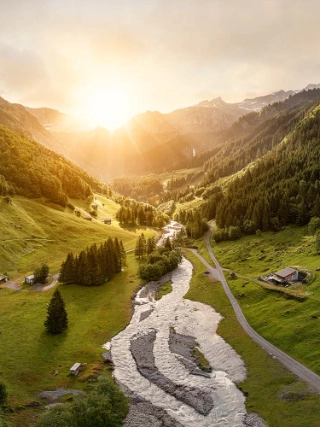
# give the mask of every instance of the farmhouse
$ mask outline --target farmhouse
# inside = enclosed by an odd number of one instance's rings
[[[294,281],[298,280],[298,271],[292,268],[288,267],[285,268],[279,271],[274,274],[275,278],[280,281],[286,281],[286,282],[290,281]]]
[[[275,273],[271,273],[261,279],[266,280],[272,282],[277,285],[285,285],[289,283],[289,282],[298,281],[299,277],[299,272],[293,268],[287,267]]]
[[[29,275],[31,276],[26,276],[24,280],[25,283],[28,284],[33,284],[34,280],[34,275]]]
[[[109,224],[110,226],[111,222],[111,219],[110,218],[106,218],[105,220],[104,218],[104,224]]]
[[[9,279],[9,277],[5,276],[0,276],[0,284],[3,283],[7,282]]]

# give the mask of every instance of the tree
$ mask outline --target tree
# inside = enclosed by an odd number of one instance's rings
[[[142,235],[138,237],[135,249],[135,256],[139,258],[145,254],[146,252],[146,241],[144,237],[143,232]]]
[[[155,249],[156,248],[156,244],[154,236],[153,236],[147,239],[147,248],[146,250],[148,255],[152,253]]]
[[[39,417],[36,423],[36,427],[49,427],[53,426],[66,427],[78,427],[82,426],[103,427],[122,427],[124,419],[129,409],[128,400],[125,395],[121,392],[111,380],[102,379],[94,386],[93,390],[88,393],[84,396],[77,396],[74,401],[63,404],[59,404]]]
[[[167,239],[165,241],[164,247],[170,251],[172,250],[172,247],[171,242],[169,237],[167,237]]]
[[[49,268],[46,264],[42,264],[41,267],[37,268],[34,273],[34,283],[38,283],[45,284],[47,281],[48,276],[49,272]]]
[[[59,334],[64,330],[68,328],[68,322],[67,313],[65,308],[65,304],[58,289],[54,293],[50,302],[48,306],[47,313],[47,318],[44,324],[48,332],[54,334]]]

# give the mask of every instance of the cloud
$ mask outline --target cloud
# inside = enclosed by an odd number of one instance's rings
[[[48,0],[16,0],[12,2],[2,2],[0,9],[0,91],[15,99],[19,98],[22,102],[52,106],[71,110],[78,97],[74,94],[91,80],[106,85],[124,85],[135,100],[137,108],[168,110],[200,101],[197,96],[208,98],[221,95],[230,100],[240,100],[248,94],[261,94],[280,89],[298,89],[311,82],[318,82],[320,34],[318,30],[318,18],[320,11],[320,3],[316,0],[305,2],[301,0],[227,0],[133,0],[57,0],[53,2]]]

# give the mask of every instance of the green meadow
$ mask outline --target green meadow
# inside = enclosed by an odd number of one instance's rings
[[[42,292],[37,292],[27,289],[16,291],[9,289],[0,288],[0,367],[0,378],[7,386],[9,397],[9,404],[15,412],[13,418],[20,426],[26,426],[30,410],[26,406],[32,401],[42,401],[37,398],[37,393],[42,390],[52,390],[58,387],[75,388],[85,388],[86,380],[96,376],[103,372],[109,375],[108,370],[102,362],[103,345],[126,326],[131,318],[131,296],[141,282],[137,273],[138,266],[133,254],[128,254],[128,267],[110,281],[99,287],[83,287],[75,285],[59,285],[59,289],[65,302],[68,315],[69,325],[68,330],[59,335],[51,335],[46,332],[44,326],[47,307],[54,289]],[[86,368],[76,377],[68,377],[69,370],[75,362],[87,363]],[[58,375],[53,375],[54,370],[58,370]],[[34,413],[29,421],[33,419]]]
[[[139,261],[130,252],[127,256],[128,265],[122,272],[100,287],[83,287],[75,285],[58,285],[66,305],[69,321],[69,329],[57,337],[47,334],[44,327],[47,306],[54,290],[35,292],[29,286],[17,292],[0,285],[0,379],[7,385],[12,418],[18,427],[30,426],[41,410],[28,407],[32,401],[42,402],[36,394],[42,390],[53,390],[59,387],[82,389],[86,387],[87,381],[101,374],[110,375],[112,371],[102,363],[102,346],[128,324],[132,315],[131,296],[141,283],[138,273]],[[228,269],[225,273],[232,290],[250,323],[260,334],[319,374],[320,370],[319,337],[320,332],[319,277],[320,258],[315,252],[313,238],[306,228],[288,228],[280,233],[264,233],[243,238],[236,242],[212,243],[213,250],[222,266]],[[127,250],[134,248],[138,235],[142,232],[148,237],[154,235],[156,230],[145,228],[122,229],[114,218],[119,205],[101,196],[96,196],[94,201],[71,201],[75,208],[81,212],[80,218],[70,209],[14,196],[11,206],[0,198],[0,273],[20,280],[44,262],[49,265],[51,273],[57,273],[69,250],[77,253],[93,243],[100,244],[109,237],[119,237]],[[318,427],[320,416],[320,397],[312,393],[305,384],[299,381],[251,340],[240,327],[220,284],[211,282],[203,273],[205,269],[199,260],[188,251],[187,255],[193,262],[194,272],[187,298],[209,304],[224,316],[217,332],[243,357],[248,373],[246,380],[238,385],[246,395],[247,412],[258,412],[267,422],[269,427]],[[307,296],[302,303],[285,295],[264,288],[257,279],[260,275],[279,270],[287,266],[303,268],[311,273],[311,282],[295,290]],[[76,378],[68,376],[70,367],[76,362],[88,364]],[[203,238],[193,243],[208,262],[209,258]],[[97,216],[91,221],[86,221],[92,202],[98,205]],[[172,290],[168,281],[159,290],[159,298]],[[103,224],[103,218],[112,218],[111,226]],[[237,277],[231,280],[230,271],[234,271]]]
[[[31,273],[42,263],[46,263],[50,268],[50,272],[55,273],[59,271],[62,262],[70,251],[77,253],[94,243],[100,244],[110,237],[116,237],[123,242],[125,249],[129,250],[135,246],[137,236],[143,232],[147,238],[156,232],[145,227],[128,229],[122,229],[114,218],[119,205],[103,196],[96,196],[94,203],[98,204],[97,217],[89,221],[83,218],[89,217],[91,201],[71,201],[76,210],[80,211],[80,218],[71,209],[45,203],[41,200],[36,201],[16,196],[11,205],[7,204],[4,198],[0,198],[0,221],[2,225],[0,232],[0,275],[5,273],[14,278]],[[103,223],[103,218],[112,218],[111,226]]]
[[[189,252],[185,255],[193,262],[194,272],[189,291],[184,297],[210,305],[223,316],[217,331],[236,351],[244,360],[247,371],[247,378],[237,385],[246,396],[246,405],[247,411],[259,414],[267,423],[269,427],[318,427],[320,416],[320,396],[311,392],[306,384],[300,381],[279,363],[261,349],[243,330],[236,318],[232,307],[222,288],[221,282],[212,282],[203,272],[203,266],[199,259]]]
[[[127,265],[124,270],[102,286],[96,287],[83,287],[75,285],[58,285],[65,303],[69,321],[68,331],[56,336],[47,334],[44,325],[48,304],[54,291],[35,292],[32,287],[24,285],[21,290],[15,291],[0,284],[0,380],[6,384],[9,396],[9,406],[13,412],[10,416],[19,427],[31,425],[38,411],[27,406],[33,401],[40,401],[36,394],[42,390],[52,390],[58,387],[75,388],[84,388],[88,379],[96,377],[102,372],[110,376],[110,371],[102,362],[102,345],[108,341],[129,323],[132,313],[131,299],[133,292],[142,284],[138,274],[139,264],[132,253],[127,254]],[[75,208],[81,212],[80,218],[70,209],[48,204],[41,200],[36,201],[15,196],[11,205],[0,198],[0,220],[2,224],[0,232],[0,274],[6,274],[22,283],[24,275],[31,274],[42,263],[48,264],[51,273],[57,273],[68,252],[72,251],[76,254],[94,243],[100,244],[110,237],[122,240],[127,251],[134,248],[138,235],[143,232],[146,237],[153,236],[157,231],[146,227],[122,229],[114,218],[119,205],[101,196],[95,196],[95,201],[71,201]],[[76,362],[87,363],[86,368],[75,378],[68,376],[70,367]],[[98,215],[89,222],[82,217],[89,216],[91,202],[98,204]],[[111,226],[103,223],[103,218],[112,218]],[[58,371],[58,375],[53,375],[53,371]]]
[[[230,288],[240,304],[247,319],[253,328],[265,338],[320,375],[320,348],[319,344],[320,330],[320,274],[317,270],[320,266],[320,256],[316,254],[313,236],[308,233],[308,228],[288,227],[283,231],[276,233],[269,232],[243,238],[234,242],[212,243],[213,252],[222,266],[231,270],[236,273],[236,279],[231,279],[230,274],[225,272]],[[310,280],[309,284],[295,285],[282,289],[288,291],[292,290],[294,294],[302,294],[306,297],[302,302],[292,299],[285,293],[280,293],[264,288],[261,283],[257,280],[260,275],[278,271],[287,266],[305,270],[310,273]]]

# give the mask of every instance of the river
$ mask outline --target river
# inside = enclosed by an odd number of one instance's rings
[[[192,264],[185,257],[176,270],[162,278],[159,282],[150,282],[136,294],[134,302],[134,311],[130,324],[106,345],[111,348],[112,359],[114,364],[114,376],[130,397],[134,397],[136,402],[149,402],[149,406],[157,409],[160,413],[146,414],[146,405],[125,426],[147,426],[224,427],[242,427],[248,425],[261,425],[246,423],[245,397],[237,387],[236,382],[242,381],[246,375],[246,369],[240,356],[216,332],[222,316],[207,305],[185,299],[184,296],[188,291],[193,269]],[[190,348],[193,344],[197,346],[210,364],[212,372],[202,372],[190,357]],[[156,301],[154,297],[157,286],[171,278],[173,291]],[[166,418],[166,422],[158,423],[157,418]]]

